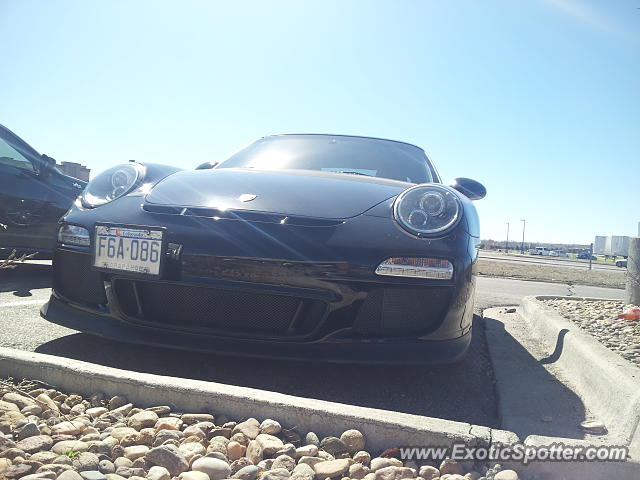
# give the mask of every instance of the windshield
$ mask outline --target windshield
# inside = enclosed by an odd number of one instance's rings
[[[25,170],[36,172],[42,168],[43,161],[42,156],[29,145],[8,129],[0,125],[0,165],[5,165]],[[55,166],[51,165],[50,168],[60,172]]]
[[[21,153],[0,137],[0,165],[4,165],[20,169],[34,172],[36,170],[31,160]]]
[[[261,139],[238,152],[222,163],[218,168],[294,169],[315,170],[320,171],[379,177],[415,183],[425,183],[432,182],[437,178],[424,152],[417,147],[408,144],[386,140],[356,137],[321,135],[282,135],[268,137]]]

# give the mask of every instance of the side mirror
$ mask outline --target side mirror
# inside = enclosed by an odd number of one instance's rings
[[[486,188],[480,183],[474,180],[467,178],[456,178],[451,181],[450,186],[463,194],[471,200],[478,200],[484,198],[486,195]]]
[[[43,174],[47,175],[52,174],[50,173],[54,171],[56,165],[56,161],[55,159],[44,154],[42,154],[41,157],[42,162],[41,165],[41,169]]]
[[[203,163],[196,167],[196,170],[211,169],[215,168],[219,163],[214,161],[212,162],[207,162]]]

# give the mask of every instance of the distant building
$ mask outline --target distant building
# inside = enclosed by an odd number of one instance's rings
[[[73,162],[69,162],[63,161],[59,166],[58,164],[58,168],[63,174],[85,181],[89,181],[90,169],[78,163]]]
[[[628,255],[629,237],[627,236],[596,236],[594,243],[594,253],[597,254],[612,256],[622,256],[626,257]]]

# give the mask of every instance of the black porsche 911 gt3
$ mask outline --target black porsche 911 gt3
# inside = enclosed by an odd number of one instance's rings
[[[354,136],[297,134],[266,136],[218,164],[204,164],[194,170],[134,162],[113,167],[92,179],[79,199],[60,222],[53,266],[53,294],[41,313],[47,320],[81,331],[130,342],[211,352],[349,362],[386,363],[443,363],[461,359],[470,343],[479,225],[476,210],[471,201],[486,195],[482,184],[462,177],[446,187],[422,149],[403,142]]]

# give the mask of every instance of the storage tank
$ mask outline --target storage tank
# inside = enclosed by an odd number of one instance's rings
[[[628,256],[629,240],[629,236],[611,236],[611,247],[609,255],[620,256]]]
[[[605,254],[606,237],[604,236],[597,236],[595,237],[594,246],[594,253],[597,254]]]

